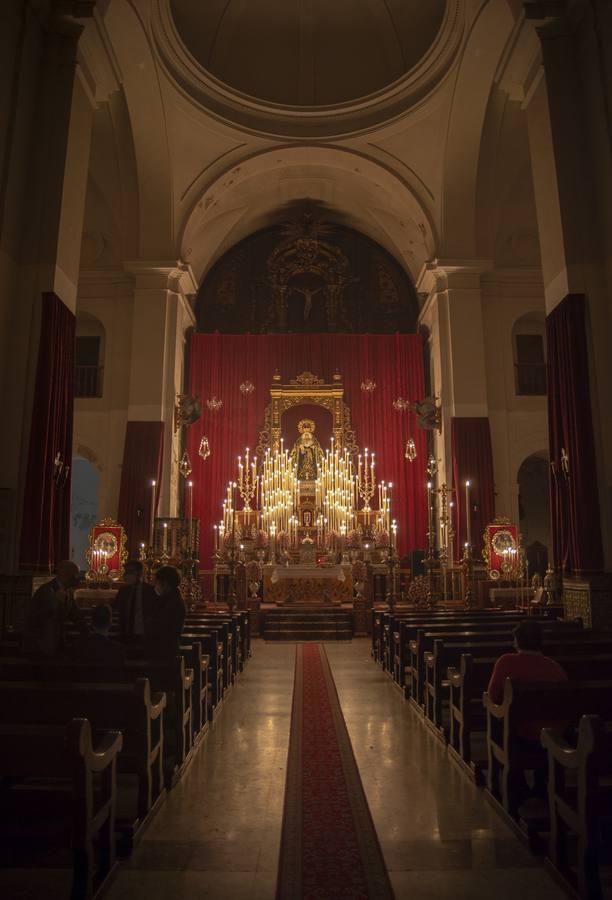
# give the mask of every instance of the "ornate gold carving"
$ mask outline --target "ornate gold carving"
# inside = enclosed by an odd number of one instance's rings
[[[319,378],[309,371],[305,371],[299,375],[294,379],[290,381],[290,385],[321,385],[325,383],[323,378]]]

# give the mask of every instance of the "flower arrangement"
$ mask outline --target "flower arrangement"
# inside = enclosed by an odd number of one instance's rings
[[[325,543],[327,550],[337,550],[341,549],[342,539],[341,535],[335,530],[331,530],[326,533]]]
[[[350,550],[358,550],[362,548],[362,538],[360,533],[357,529],[353,529],[348,532],[346,542],[347,540],[347,548]]]
[[[411,582],[408,589],[408,599],[418,607],[427,603],[429,594],[429,585],[428,580],[425,576],[419,575],[414,578]]]
[[[352,569],[353,581],[356,583],[365,581],[367,574],[367,566],[363,560],[356,560],[353,564]]]
[[[283,530],[278,533],[276,537],[276,544],[278,549],[282,551],[288,550],[290,545],[290,538],[289,533]]]
[[[261,577],[261,568],[259,562],[255,560],[251,560],[247,562],[245,567],[247,579],[249,582],[259,581]]]
[[[255,539],[255,550],[264,550],[268,548],[269,541],[267,533],[264,530],[260,529],[256,532]]]
[[[375,544],[377,548],[388,548],[390,544],[389,534],[386,530],[382,529],[377,531],[375,539]]]

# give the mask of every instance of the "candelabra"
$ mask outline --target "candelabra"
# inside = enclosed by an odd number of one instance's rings
[[[440,545],[439,556],[443,586],[443,598],[446,602],[447,596],[447,569],[449,558],[449,544],[451,537],[451,519],[449,513],[449,504],[448,497],[449,493],[453,493],[453,489],[449,489],[445,482],[436,492],[440,497],[440,513],[439,517],[440,527]],[[452,594],[452,585],[451,587],[451,596]]]
[[[256,456],[251,463],[249,453],[249,448],[246,448],[245,464],[242,463],[242,457],[238,457],[239,466],[237,486],[241,497],[243,501],[243,509],[247,512],[251,512],[251,502],[255,496],[257,484],[257,460]]]
[[[357,483],[359,495],[363,501],[366,515],[366,524],[369,524],[369,516],[371,512],[370,502],[375,493],[377,484],[375,473],[375,458],[373,453],[370,458],[368,449],[366,447],[365,452],[365,462],[363,465],[361,454],[358,458],[358,476]]]

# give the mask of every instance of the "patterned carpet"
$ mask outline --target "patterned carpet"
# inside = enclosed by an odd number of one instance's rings
[[[320,644],[299,644],[296,649],[296,668],[277,896],[278,900],[327,900],[332,897],[360,900],[393,898],[393,893],[362,785],[324,647]]]

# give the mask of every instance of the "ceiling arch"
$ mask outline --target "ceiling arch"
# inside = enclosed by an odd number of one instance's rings
[[[180,242],[181,258],[190,264],[198,282],[222,253],[254,231],[266,227],[278,218],[279,211],[298,201],[311,201],[317,204],[329,219],[360,231],[387,249],[415,280],[425,260],[435,255],[436,241],[435,231],[425,207],[412,188],[395,174],[378,163],[357,153],[330,147],[281,147],[254,155],[231,168],[200,192],[184,222]]]

